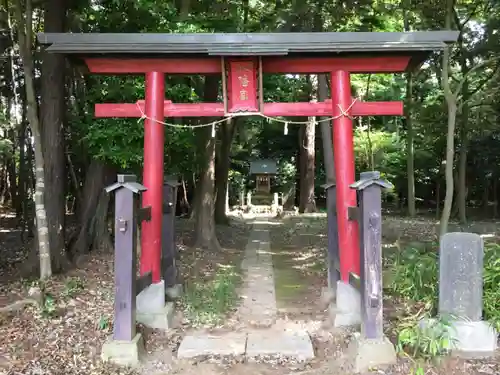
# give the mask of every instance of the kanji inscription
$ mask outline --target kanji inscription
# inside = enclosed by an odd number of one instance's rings
[[[228,113],[257,112],[259,111],[257,96],[257,89],[258,85],[257,78],[257,61],[253,60],[247,60],[235,59],[229,61],[228,94]]]

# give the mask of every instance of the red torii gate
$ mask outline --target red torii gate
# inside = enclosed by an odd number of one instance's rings
[[[347,283],[350,271],[359,274],[359,256],[358,223],[348,218],[348,208],[356,206],[356,192],[349,187],[355,180],[352,116],[403,115],[403,102],[360,102],[351,98],[350,73],[393,73],[415,68],[433,51],[443,49],[446,44],[456,41],[456,32],[446,31],[432,32],[381,33],[370,32],[340,33],[277,33],[231,34],[67,34],[52,33],[38,34],[39,42],[49,45],[48,51],[65,54],[83,61],[92,74],[145,74],[145,100],[127,104],[95,104],[95,117],[145,117],[144,132],[144,164],[143,183],[148,189],[143,196],[143,206],[151,206],[151,221],[143,223],[141,241],[142,252],[140,266],[141,274],[151,271],[154,283],[161,280],[160,262],[161,248],[162,192],[164,169],[164,129],[162,123],[165,117],[216,117],[259,114],[267,116],[332,116],[336,185],[341,277]],[[331,100],[317,103],[263,103],[262,77],[263,73],[331,74]],[[222,74],[224,103],[173,103],[165,98],[165,74]]]

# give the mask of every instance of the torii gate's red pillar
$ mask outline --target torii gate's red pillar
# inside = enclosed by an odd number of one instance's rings
[[[143,184],[147,189],[142,196],[142,203],[143,207],[151,206],[151,221],[142,221],[140,271],[141,275],[151,271],[153,284],[161,281],[161,241],[162,221],[164,165],[164,127],[162,123],[164,119],[165,80],[164,73],[154,71],[145,73],[145,112],[146,117],[144,125],[144,151]]]
[[[348,217],[348,208],[357,206],[356,192],[350,186],[355,180],[354,144],[352,119],[346,115],[351,115],[352,101],[350,79],[350,73],[343,70],[331,72],[331,91],[333,110],[333,136],[337,210],[340,268],[342,281],[349,282],[349,272],[353,272],[357,275],[360,275],[359,230],[357,221],[351,221]]]

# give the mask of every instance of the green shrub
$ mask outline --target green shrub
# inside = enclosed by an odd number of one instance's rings
[[[393,253],[386,261],[386,266],[387,272],[385,273],[386,283],[386,288],[389,293],[397,295],[416,302],[420,302],[432,309],[437,306],[438,292],[438,253],[434,251],[429,251],[425,248],[408,247],[399,252]]]
[[[385,275],[386,279],[385,288],[387,293],[399,296],[405,299],[424,304],[427,311],[431,313],[436,313],[438,305],[438,274],[439,269],[437,244],[427,248],[408,247],[398,252],[391,253],[385,260],[386,271]],[[500,245],[493,243],[489,243],[485,245],[484,264],[484,280],[483,303],[484,307],[483,318],[500,329],[500,290],[498,286],[500,282]]]
[[[483,276],[484,285],[483,300],[484,318],[489,321],[500,331],[500,251],[500,244],[488,244],[486,247],[484,259],[484,278]]]
[[[63,296],[67,297],[68,298],[72,298],[76,296],[80,291],[84,290],[85,285],[82,279],[78,277],[73,277],[75,278],[69,278],[65,283],[63,292]]]

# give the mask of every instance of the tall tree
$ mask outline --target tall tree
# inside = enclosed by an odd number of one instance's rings
[[[45,206],[44,157],[42,147],[42,140],[38,115],[37,110],[38,106],[36,97],[34,77],[34,60],[32,50],[32,41],[33,33],[32,24],[33,10],[31,0],[16,0],[14,7],[14,12],[18,30],[18,36],[19,48],[23,66],[29,124],[33,134],[35,150],[35,168],[36,184],[34,197],[39,257],[40,259],[40,278],[43,280],[52,276],[50,239],[48,232],[47,216]]]
[[[215,176],[216,177],[215,184],[216,195],[215,202],[215,220],[217,224],[228,224],[228,219],[226,213],[226,196],[228,192],[228,183],[230,164],[230,156],[231,148],[235,132],[237,120],[230,119],[228,122],[222,123],[219,127],[220,142],[217,148]]]
[[[220,245],[216,235],[215,226],[214,210],[215,190],[215,167],[216,145],[216,137],[212,133],[212,127],[204,127],[198,131],[202,132],[201,136],[203,141],[200,146],[200,151],[204,156],[202,170],[199,181],[197,192],[198,196],[196,201],[197,205],[195,209],[196,223],[195,234],[196,238],[195,243],[197,247],[203,248],[220,249]],[[211,102],[216,101],[218,94],[218,87],[220,79],[218,76],[205,76],[205,83],[204,101]]]
[[[299,137],[300,141],[300,177],[300,187],[299,212],[304,213],[316,212],[315,191],[315,140],[316,120],[313,116],[303,127],[302,133],[302,137]]]
[[[65,55],[43,52],[41,73],[41,106],[40,111],[41,129],[45,171],[45,184],[49,187],[45,192],[45,201],[47,209],[47,218],[51,247],[52,265],[53,271],[57,272],[63,267],[65,260],[65,185],[66,178],[65,171],[65,146],[64,128],[65,106]],[[67,0],[45,0],[43,4],[44,10],[44,32],[64,32],[65,26]]]
[[[411,218],[416,216],[415,178],[414,157],[414,134],[412,114],[413,104],[413,76],[412,72],[408,72],[406,76],[406,94],[405,113],[406,129],[407,173],[408,175],[407,180],[408,198],[407,196],[408,208],[408,214]],[[405,1],[404,6],[404,31],[410,31],[410,26],[409,13],[410,5],[408,1]]]

